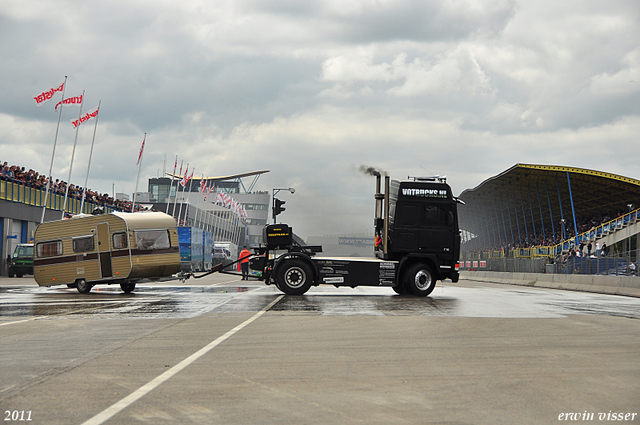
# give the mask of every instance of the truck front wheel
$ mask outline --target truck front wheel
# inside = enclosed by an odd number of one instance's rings
[[[405,275],[404,287],[411,293],[417,296],[421,296],[423,297],[429,295],[435,287],[436,281],[434,274],[430,266],[422,263],[418,263],[409,268]]]
[[[301,260],[288,260],[278,268],[277,277],[277,287],[286,294],[291,295],[302,295],[308,291],[312,284],[313,276],[311,268],[307,263]]]

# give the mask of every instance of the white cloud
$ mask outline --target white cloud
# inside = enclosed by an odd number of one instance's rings
[[[637,136],[639,128],[640,11],[635,0],[567,0],[436,0],[425,2],[405,0],[299,2],[290,0],[162,1],[140,0],[97,1],[40,0],[33,2],[6,0],[0,10],[0,93],[0,159],[47,172],[57,117],[48,107],[35,108],[31,96],[69,76],[69,94],[86,90],[87,109],[103,100],[90,186],[98,191],[132,191],[136,172],[135,162],[144,131],[149,134],[142,175],[155,177],[176,154],[205,174],[219,175],[251,170],[272,169],[258,181],[261,189],[290,185],[299,189],[287,202],[286,219],[303,235],[367,230],[371,224],[372,182],[356,171],[362,163],[385,169],[394,177],[423,174],[446,174],[457,193],[519,162],[564,164],[609,171],[638,178]],[[73,136],[65,110],[53,174],[66,179]],[[92,131],[81,130],[73,178],[82,181]]]

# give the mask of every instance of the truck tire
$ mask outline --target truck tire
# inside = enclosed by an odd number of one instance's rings
[[[134,291],[135,289],[136,284],[134,283],[121,283],[120,286],[123,292],[127,294],[128,294]]]
[[[286,294],[291,295],[302,295],[309,290],[313,282],[313,275],[311,267],[303,260],[294,259],[292,260],[287,260],[278,268],[277,275],[277,287]]]
[[[436,279],[431,267],[429,265],[422,263],[417,263],[408,269],[404,276],[404,287],[411,293],[416,296],[420,296],[422,297],[427,296],[434,290],[436,283]]]
[[[407,293],[407,292],[403,284],[401,283],[400,283],[397,285],[392,287],[393,290],[399,295],[406,295]]]
[[[92,286],[84,279],[80,279],[76,280],[76,287],[79,293],[85,294],[90,292]]]
[[[15,273],[12,268],[9,268],[8,273],[8,277],[11,278],[15,276]]]

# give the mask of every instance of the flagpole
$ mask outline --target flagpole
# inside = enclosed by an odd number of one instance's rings
[[[99,115],[99,112],[101,104],[101,100],[100,99],[98,106],[94,128],[93,136],[90,150],[90,154],[88,162],[86,175],[83,188],[81,205],[80,209],[80,213],[83,213],[84,201],[85,203],[86,190],[90,168],[96,133]]]
[[[182,195],[184,195],[184,191],[186,187],[187,183],[187,176],[189,163],[187,163],[187,166],[183,178],[181,178],[182,182],[179,181],[178,185],[182,186]],[[183,201],[181,198],[181,204],[177,218],[177,223],[179,227],[180,225],[180,218],[182,209]],[[176,204],[177,202],[177,198],[178,192],[177,190],[176,197]],[[174,217],[175,215],[175,203],[174,205]]]
[[[185,181],[185,185],[183,187],[183,196],[184,194],[184,190],[186,187],[187,183],[189,183],[189,188],[188,192],[191,193],[191,189],[192,185],[193,182],[191,178],[188,179],[192,181],[191,182]],[[180,223],[180,221],[182,210],[183,203],[181,201],[180,211],[179,209],[178,223]],[[187,203],[187,205],[185,213],[185,220],[187,220],[188,214],[189,203]],[[191,175],[193,175],[194,171],[192,171]],[[186,173],[185,174],[185,178],[187,178]],[[195,170],[195,166],[194,169]]]
[[[168,195],[165,201],[166,203],[166,209],[165,213],[168,214],[169,205],[170,201],[170,197],[173,186],[174,178],[177,165],[177,154],[176,157],[174,164],[174,169],[172,175],[171,181],[170,188]]]
[[[144,134],[143,141],[141,149],[139,156],[138,163],[139,167],[137,175],[135,188],[133,196],[133,201],[132,205],[131,212],[135,212],[135,204],[137,192],[139,177],[141,169],[143,150],[144,150],[144,146],[146,139],[146,131]]]
[[[44,221],[45,215],[48,199],[49,191],[51,185],[51,181],[52,177],[51,176],[53,163],[55,155],[56,146],[60,123],[62,110],[63,109],[62,104],[59,113],[57,125],[54,140],[52,155],[50,163],[48,178],[45,194],[45,198],[42,212],[41,223],[45,222]],[[62,97],[63,102],[64,100],[64,95],[66,88],[67,76],[65,76],[63,84]]]
[[[174,204],[172,214],[172,215],[175,219],[175,212],[178,194],[179,191],[180,179],[177,179],[176,189],[176,193],[174,199]],[[182,170],[183,160],[181,160],[181,163],[180,170],[179,174],[182,174]],[[188,169],[188,165],[187,163],[187,167]]]
[[[69,188],[71,184],[70,182],[75,152],[80,124],[80,119],[82,115],[82,111],[84,100],[84,95],[85,91],[83,89],[82,96],[82,100],[80,106],[80,110],[78,118],[78,124],[76,127],[76,132],[74,140],[74,143],[72,151],[72,155],[70,164],[68,177],[65,190],[65,195],[62,212],[61,219],[63,219],[66,211],[66,207],[68,196]],[[61,105],[61,109],[64,107]],[[64,104],[64,97],[63,102]]]
[[[202,203],[202,197],[207,195],[203,194],[204,186],[203,188],[204,180],[204,176],[202,173],[201,177],[200,188],[200,195],[198,201],[196,205],[196,212],[194,226],[197,226],[197,220],[199,213],[200,207]]]

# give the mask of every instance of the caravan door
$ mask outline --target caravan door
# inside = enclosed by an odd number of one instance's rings
[[[97,223],[98,249],[98,253],[100,268],[100,274],[102,279],[106,278],[110,278],[113,276],[110,245],[109,234],[109,223]]]

